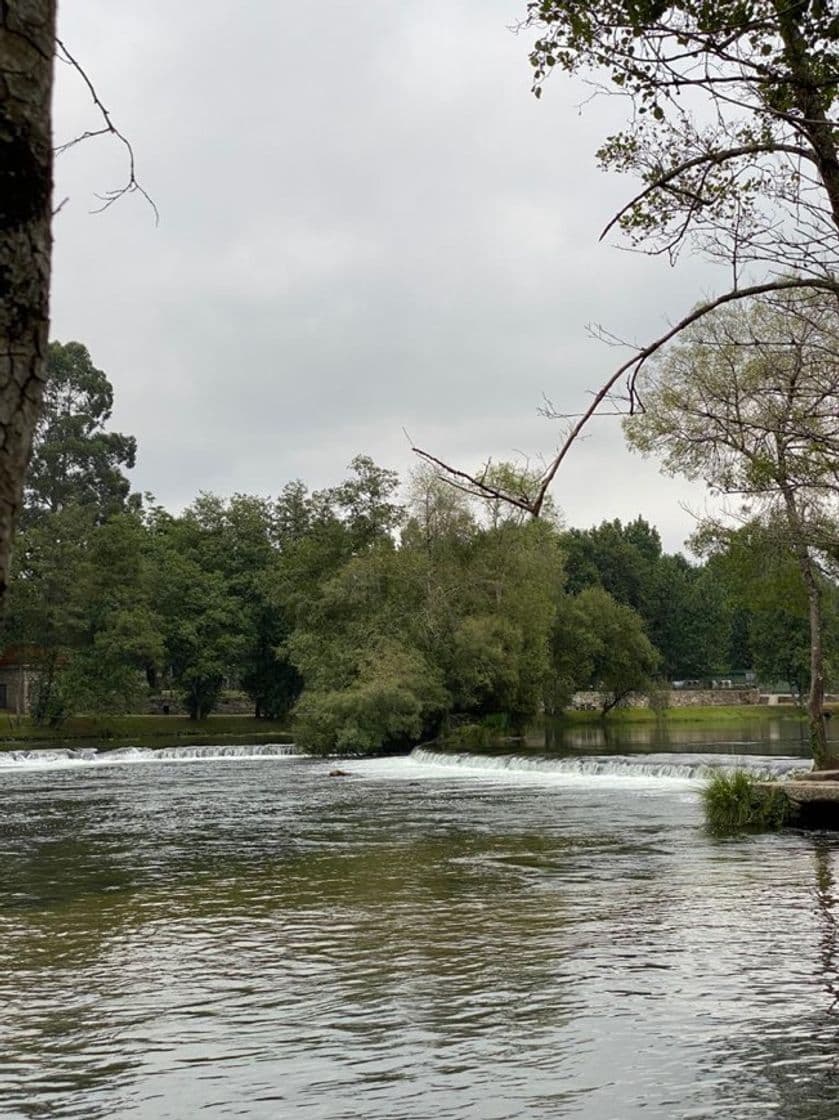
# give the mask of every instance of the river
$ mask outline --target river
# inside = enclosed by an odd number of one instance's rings
[[[141,752],[0,756],[0,1117],[48,1120],[186,1120],[193,1117],[322,1120],[563,1120],[834,1120],[839,1112],[839,946],[837,942],[839,835],[794,833],[715,842],[702,829],[698,789],[703,766],[744,756],[751,767],[783,773],[801,750],[798,728],[769,723],[760,732],[708,729],[655,740],[636,730],[609,744],[610,758],[579,733],[549,752],[534,743],[504,745],[488,757],[420,750],[408,758],[338,763],[350,777],[329,777],[335,763],[236,747],[218,757],[194,747],[160,758]]]

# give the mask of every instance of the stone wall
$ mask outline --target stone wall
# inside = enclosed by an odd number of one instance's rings
[[[747,705],[760,703],[760,692],[756,689],[742,689],[694,690],[681,689],[663,690],[654,694],[654,706],[662,709],[719,706]],[[575,693],[570,706],[572,710],[600,710],[603,702],[601,693],[593,690]],[[632,694],[620,707],[645,708],[650,707],[650,697],[645,694]]]

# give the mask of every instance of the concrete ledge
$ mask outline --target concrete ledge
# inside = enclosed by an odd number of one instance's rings
[[[811,802],[822,802],[839,803],[839,780],[815,780],[809,779],[796,779],[775,783],[759,783],[765,788],[776,788],[782,790],[791,801],[798,803]]]
[[[829,770],[811,771],[805,774],[799,776],[796,780],[811,782],[839,782],[839,770],[833,769]]]
[[[790,803],[792,818],[789,823],[797,827],[823,829],[839,832],[839,778],[826,778],[821,775],[837,772],[813,772],[800,778],[773,782],[759,782],[754,785],[766,791],[781,791]]]

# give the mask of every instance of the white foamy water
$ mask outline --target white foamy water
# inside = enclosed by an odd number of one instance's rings
[[[634,755],[615,755],[556,757],[540,755],[487,755],[438,751],[427,748],[418,748],[411,754],[411,762],[417,766],[445,772],[460,771],[473,775],[503,776],[511,780],[519,778],[566,782],[597,779],[659,780],[693,782],[707,778],[711,772],[744,770],[757,777],[782,778],[809,768],[808,761],[799,757],[668,752]]]
[[[238,760],[297,757],[301,753],[294,744],[224,744],[220,745],[190,745],[156,748],[130,746],[110,749],[89,747],[37,748],[0,752],[0,769],[49,769],[70,767],[107,766],[154,762],[182,762],[224,760]]]

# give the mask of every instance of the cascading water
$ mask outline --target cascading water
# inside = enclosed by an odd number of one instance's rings
[[[410,756],[413,761],[423,765],[510,774],[520,773],[588,777],[604,776],[615,777],[662,778],[692,780],[703,779],[711,771],[732,772],[743,769],[756,777],[779,779],[809,768],[808,760],[802,758],[700,753],[670,753],[551,758],[543,756],[503,755],[485,755],[436,751],[426,748],[416,748]]]
[[[245,744],[199,745],[192,744],[157,748],[131,746],[108,749],[99,749],[91,747],[37,748],[0,752],[0,769],[53,767],[68,765],[107,765],[167,761],[176,762],[223,759],[285,758],[299,756],[302,752],[293,744]]]

